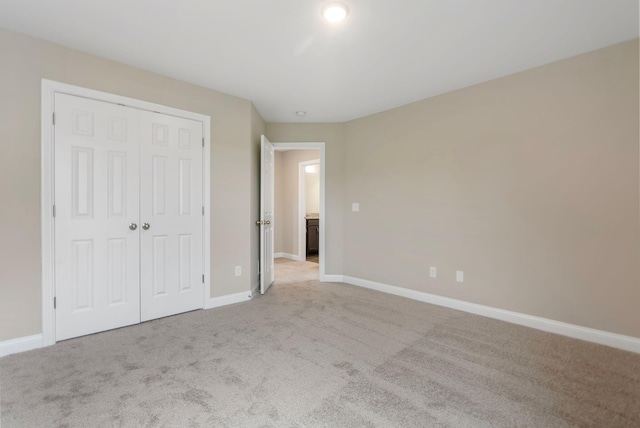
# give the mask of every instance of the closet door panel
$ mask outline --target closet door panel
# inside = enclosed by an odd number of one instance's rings
[[[54,135],[55,173],[55,257],[56,341],[120,327],[140,322],[139,253],[139,230],[130,230],[130,223],[138,223],[139,213],[138,174],[139,152],[139,111],[122,106],[64,94],[55,94],[56,121]]]
[[[202,281],[203,265],[202,233],[203,229],[202,160],[202,123],[194,121],[150,112],[141,112],[141,140],[140,187],[140,221],[143,226],[141,233],[141,317],[143,321],[202,308],[204,292]]]

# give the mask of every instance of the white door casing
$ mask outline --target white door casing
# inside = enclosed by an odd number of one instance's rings
[[[141,116],[140,197],[141,249],[141,319],[144,321],[196,309],[203,308],[202,290],[203,284],[202,235],[203,221],[202,186],[202,124],[196,121],[152,112],[142,111]]]
[[[133,324],[140,322],[139,263],[139,238],[137,225],[139,216],[138,191],[139,130],[138,125],[139,111],[131,108],[57,93],[55,99],[56,118],[55,137],[55,193],[56,197],[55,242],[56,326],[56,338],[60,340]]]
[[[131,171],[139,168],[139,143],[143,137],[138,126],[131,125],[153,112],[185,119],[178,130],[178,142],[184,152],[187,145],[197,148],[199,154],[197,160],[192,155],[182,156],[177,160],[179,182],[178,195],[172,198],[182,203],[177,209],[184,218],[187,211],[195,212],[198,222],[195,238],[191,230],[182,232],[177,240],[182,246],[177,249],[179,257],[169,269],[177,268],[181,298],[173,299],[179,302],[188,294],[187,276],[194,277],[190,284],[199,292],[197,308],[193,298],[190,305],[175,305],[173,310],[160,316],[210,306],[210,183],[210,117],[156,104],[42,79],[42,341],[44,346],[53,345],[57,340],[140,322],[140,273],[141,269],[139,252],[141,225],[139,208],[140,194],[139,174]],[[125,239],[118,233],[112,236],[113,228],[126,209],[126,217],[136,214],[138,221],[126,222],[128,234]],[[83,319],[69,321],[77,331],[68,334],[58,331],[59,324],[64,329],[65,320],[59,319],[66,304],[72,307],[67,312]],[[73,119],[64,131],[64,112],[56,107],[64,107],[64,97],[79,103],[72,113]],[[74,136],[68,139],[66,165],[56,163],[64,151],[64,143],[56,153],[53,143],[66,133]],[[105,298],[111,313],[95,315],[104,324],[96,326],[90,315],[105,310]],[[70,188],[66,198],[56,190],[65,185]],[[60,234],[74,231],[66,245]],[[135,316],[123,312],[123,307],[135,307]],[[56,290],[56,283],[71,284],[66,290]],[[98,230],[92,238],[81,232],[93,229]],[[89,278],[84,289],[78,288],[79,280]],[[65,221],[63,205],[71,205]],[[75,277],[76,295],[74,299],[72,283]],[[55,255],[59,247],[67,252]],[[128,229],[130,223],[136,223],[134,230]],[[66,275],[66,281],[59,281],[60,275]],[[89,137],[102,142],[88,142]],[[103,239],[109,239],[105,250]],[[65,260],[70,266],[60,267]],[[119,287],[128,280],[126,287]],[[94,180],[89,179],[93,172]]]
[[[274,147],[263,134],[261,137],[261,167],[260,204],[260,293],[264,294],[274,281],[274,242],[273,237],[274,215]]]

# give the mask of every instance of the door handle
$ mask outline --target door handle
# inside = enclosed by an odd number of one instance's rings
[[[263,224],[264,223],[260,220],[257,220],[256,223],[257,226],[259,226]]]
[[[148,230],[150,228],[150,224],[148,223],[144,223],[142,226],[142,227],[144,230]]]
[[[129,229],[133,231],[137,229],[137,224],[135,223],[131,223],[130,222]]]
[[[269,225],[270,223],[270,221],[268,220],[264,222],[266,223],[264,224]]]

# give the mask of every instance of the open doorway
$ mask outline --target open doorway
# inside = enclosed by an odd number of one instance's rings
[[[319,232],[320,220],[319,216],[320,196],[320,159],[314,159],[307,161],[302,161],[298,163],[298,205],[298,242],[299,240],[298,251],[299,259],[319,264]]]
[[[324,274],[324,189],[324,143],[273,143],[275,151],[274,166],[274,255],[276,263],[309,262],[308,268],[315,271],[316,278],[322,278]],[[276,282],[279,273],[276,267]]]

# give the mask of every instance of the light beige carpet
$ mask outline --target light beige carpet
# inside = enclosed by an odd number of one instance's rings
[[[277,280],[266,295],[240,304],[204,311],[198,311],[60,343],[54,346],[0,359],[1,415],[2,427],[199,427],[315,427],[420,427],[437,426],[472,427],[563,426],[640,427],[640,355],[634,354],[347,285],[318,283],[316,263],[281,261],[277,265]]]

